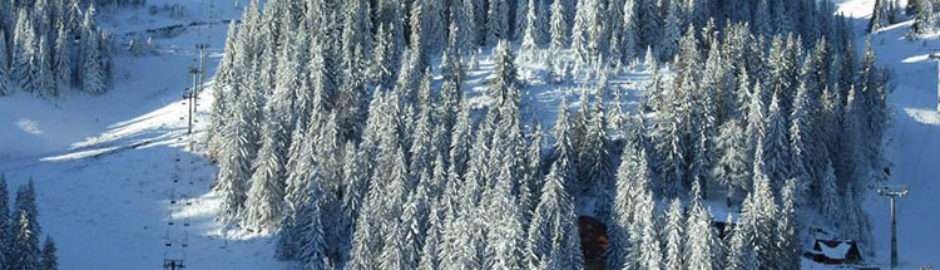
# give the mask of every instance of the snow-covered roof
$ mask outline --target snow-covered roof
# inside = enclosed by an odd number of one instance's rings
[[[829,259],[844,260],[848,259],[852,250],[855,245],[854,241],[840,241],[834,240],[830,241],[822,240],[817,240],[814,250],[814,253],[822,255]]]
[[[829,258],[836,259],[846,259],[848,253],[852,246],[849,243],[842,242],[831,248],[829,245],[822,245],[820,246],[822,254]]]

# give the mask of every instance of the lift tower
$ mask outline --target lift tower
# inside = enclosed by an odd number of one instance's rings
[[[891,268],[894,269],[898,264],[897,230],[896,211],[896,200],[907,195],[908,191],[908,186],[897,186],[884,186],[878,190],[879,195],[887,197],[890,199],[891,225]]]

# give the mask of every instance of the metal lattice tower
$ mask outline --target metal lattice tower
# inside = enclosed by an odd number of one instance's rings
[[[884,186],[878,190],[879,195],[887,197],[890,199],[891,227],[891,268],[893,269],[898,266],[898,257],[897,236],[896,203],[897,199],[904,197],[908,194],[908,186]]]

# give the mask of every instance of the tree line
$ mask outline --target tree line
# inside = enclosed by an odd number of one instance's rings
[[[99,28],[96,23],[95,16],[96,12],[93,4],[87,5],[77,0],[16,0],[14,1],[0,1],[0,96],[5,96],[20,91],[46,98],[54,98],[74,89],[93,95],[103,94],[109,89],[112,82],[113,66],[110,35]]]
[[[594,215],[605,221],[611,230],[611,250],[607,259],[610,269],[798,269],[802,227],[799,212],[820,211],[844,237],[870,244],[869,222],[859,204],[868,185],[883,178],[882,139],[887,120],[888,72],[875,67],[872,50],[857,58],[850,23],[827,1],[683,1],[619,0],[553,1],[461,0],[295,1],[250,2],[240,24],[232,23],[215,83],[207,150],[220,167],[214,188],[222,200],[219,221],[278,234],[277,256],[316,269],[343,267],[350,269],[581,269],[583,262],[577,230],[577,201],[594,200]],[[574,112],[563,98],[549,138],[539,124],[523,118],[527,83],[519,78],[517,63],[531,61],[554,65],[545,55],[571,55],[574,72],[589,78]],[[646,70],[652,74],[635,112],[623,106],[621,89],[609,86],[607,79],[634,65],[643,53]],[[484,92],[494,102],[479,109],[464,101],[466,72],[483,50],[492,49],[493,64]],[[716,231],[704,202],[713,190],[726,190],[728,204],[742,213],[727,234]]]
[[[0,268],[7,270],[58,270],[58,262],[56,245],[52,238],[47,236],[40,246],[40,242],[42,231],[39,223],[35,188],[31,178],[26,185],[20,186],[17,190],[11,213],[9,203],[6,177],[0,173]]]

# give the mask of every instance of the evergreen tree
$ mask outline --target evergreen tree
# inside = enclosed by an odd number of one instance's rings
[[[248,90],[240,98],[233,113],[232,118],[226,126],[225,145],[219,167],[219,171],[214,188],[222,199],[218,219],[225,223],[234,222],[243,209],[246,198],[247,185],[252,173],[251,168],[251,162],[254,157],[253,150],[256,137],[254,123],[256,119],[251,111],[254,101],[255,91]]]
[[[800,257],[801,249],[799,234],[800,232],[798,222],[796,198],[798,181],[794,179],[789,179],[781,189],[782,195],[780,213],[779,217],[783,220],[777,220],[777,239],[774,249],[780,253],[776,255],[777,260],[776,264],[779,269],[800,269],[801,261]]]
[[[685,230],[687,236],[684,259],[686,269],[697,269],[701,270],[716,269],[720,269],[720,258],[716,257],[720,255],[721,243],[712,226],[712,218],[708,209],[703,205],[701,192],[697,184],[693,182],[692,195]]]
[[[681,36],[681,24],[679,16],[678,1],[668,1],[668,7],[666,8],[665,23],[659,41],[658,52],[660,59],[667,61],[671,60],[673,56],[678,52],[679,40]]]
[[[529,61],[533,60],[539,49],[541,49],[542,43],[544,39],[544,19],[541,19],[545,16],[535,13],[539,10],[537,6],[540,5],[541,0],[528,0],[528,11],[526,15],[526,22],[524,30],[521,54],[522,58]]]
[[[549,269],[581,269],[583,262],[573,203],[565,189],[561,169],[563,165],[556,161],[546,178],[545,186],[542,188],[540,201],[533,215],[528,234],[528,251],[530,263],[550,267]]]
[[[664,235],[666,244],[664,269],[681,269],[684,264],[683,259],[683,240],[686,236],[683,231],[683,225],[685,222],[683,219],[682,206],[679,199],[674,199],[670,205],[668,212],[666,214],[666,223],[664,229]]]
[[[263,143],[253,167],[254,172],[249,181],[250,186],[247,192],[245,204],[245,212],[243,221],[247,228],[269,229],[277,228],[277,223],[284,213],[282,205],[284,188],[282,184],[284,171],[282,166],[285,162],[283,155],[284,149],[283,142],[287,139],[276,137],[283,132],[277,120],[269,119],[262,131]]]
[[[509,4],[507,0],[490,0],[487,11],[486,22],[486,33],[485,40],[487,45],[490,46],[496,45],[497,42],[501,40],[507,40],[511,39],[510,32]]]
[[[522,225],[519,205],[512,193],[514,182],[511,162],[504,160],[492,187],[484,193],[482,206],[486,209],[490,209],[484,218],[487,224],[486,246],[485,251],[487,264],[484,268],[495,269],[521,269],[524,265],[521,259],[524,248],[522,241],[525,236]]]
[[[568,20],[569,12],[567,8],[566,0],[555,0],[551,6],[551,20],[550,24],[551,36],[551,48],[554,50],[560,50],[568,47],[569,43],[569,37],[570,25]]]
[[[554,127],[553,134],[555,141],[553,155],[553,159],[557,163],[558,169],[557,176],[562,178],[562,182],[567,190],[574,190],[572,179],[575,175],[575,169],[577,168],[575,147],[574,144],[571,123],[567,112],[568,108],[566,98],[563,96],[559,106],[559,110]]]
[[[654,214],[655,205],[652,192],[642,190],[634,210],[634,216],[636,224],[631,234],[638,238],[635,243],[630,256],[637,261],[640,269],[647,269],[654,270],[663,269],[663,256],[661,243],[656,217]]]
[[[0,27],[0,96],[5,96],[10,95],[14,93],[15,88],[10,79],[11,75],[9,68],[8,70],[9,64],[7,59],[8,53],[6,46],[6,42],[7,38],[4,30]]]
[[[914,23],[911,28],[913,35],[922,35],[931,33],[934,31],[936,23],[935,22],[935,17],[933,9],[933,2],[929,0],[913,0],[909,2],[916,2],[916,9],[914,19]]]
[[[72,86],[74,81],[73,76],[73,71],[71,55],[71,45],[72,47],[71,33],[63,24],[59,24],[57,38],[55,41],[54,53],[55,53],[53,69],[59,89],[66,89],[66,87]],[[0,55],[2,55],[2,49],[0,49]],[[4,62],[1,59],[0,62]]]
[[[84,23],[82,24],[81,49],[81,78],[82,88],[85,92],[95,95],[104,93],[106,89],[106,80],[105,67],[102,66],[102,54],[100,50],[100,38],[95,25],[94,20],[95,10],[93,4],[85,13]]]
[[[621,163],[617,173],[617,179],[616,194],[612,208],[611,224],[608,228],[608,234],[611,239],[607,259],[607,266],[611,269],[635,268],[639,263],[636,250],[640,243],[636,229],[635,210],[639,205],[641,197],[644,193],[649,191],[649,179],[652,173],[647,162],[646,152],[636,139],[637,134],[628,134],[628,141],[624,148],[621,158]]]
[[[41,270],[57,270],[59,267],[57,255],[57,249],[53,240],[49,237],[47,237],[43,245],[41,261],[40,266],[41,264]]]
[[[770,179],[772,185],[778,187],[782,186],[782,182],[786,180],[790,175],[789,167],[793,164],[789,157],[790,152],[789,143],[787,137],[787,125],[780,104],[780,98],[775,94],[772,100],[768,113],[764,130],[765,134],[761,134],[762,139],[763,151],[764,171]]]
[[[17,16],[16,28],[13,39],[10,68],[12,80],[17,83],[20,90],[31,93],[35,93],[38,88],[37,82],[38,78],[36,77],[38,73],[34,60],[38,58],[37,46],[38,42],[34,28],[33,23],[25,9],[20,9]]]
[[[20,210],[17,215],[17,230],[11,251],[12,256],[8,262],[12,269],[35,270],[41,269],[41,253],[39,243],[39,233],[38,228],[31,226],[32,220],[36,218],[30,211]]]
[[[429,220],[429,226],[427,229],[427,233],[420,257],[420,263],[417,269],[422,270],[431,270],[442,269],[441,257],[446,254],[442,254],[443,234],[443,221],[441,218],[440,209],[443,207],[439,204],[436,204],[430,207]]]
[[[640,48],[646,48],[655,47],[660,45],[660,33],[661,29],[664,24],[664,20],[662,14],[657,6],[657,1],[647,0],[638,0],[636,9],[638,17],[636,21],[638,22],[637,35],[640,39],[638,43]],[[647,58],[647,61],[651,61],[651,58]]]
[[[831,221],[836,223],[841,221],[843,216],[843,211],[841,205],[841,197],[838,192],[837,181],[834,168],[831,162],[827,162],[825,169],[822,173],[820,192],[818,204],[820,208],[821,213]]]
[[[11,248],[13,244],[16,228],[10,212],[7,184],[7,182],[4,174],[0,173],[0,266],[6,265],[13,260],[12,256],[13,256]]]
[[[733,247],[733,253],[738,252],[751,253],[749,254],[732,254],[741,258],[737,265],[744,261],[744,265],[749,265],[749,260],[756,260],[761,268],[775,268],[777,263],[770,260],[764,260],[764,258],[775,258],[774,240],[772,236],[777,235],[776,220],[778,213],[769,177],[764,173],[763,146],[759,145],[755,154],[753,170],[753,189],[743,203],[738,226],[740,232],[736,230],[734,238],[741,238],[733,241],[744,241],[744,247]],[[749,247],[754,253],[749,252]]]

